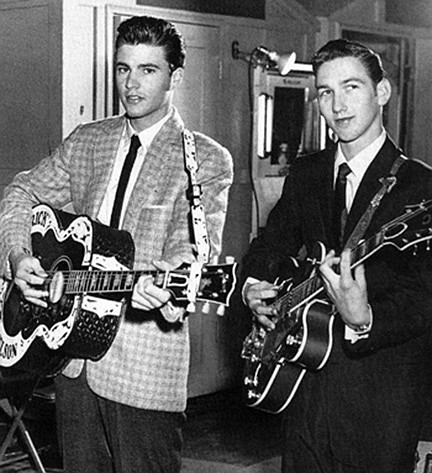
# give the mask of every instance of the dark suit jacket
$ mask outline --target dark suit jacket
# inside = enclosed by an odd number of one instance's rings
[[[431,361],[429,351],[432,316],[432,270],[431,255],[422,248],[415,259],[410,252],[401,252],[393,247],[386,246],[365,261],[369,300],[373,311],[373,327],[369,337],[353,344],[344,339],[344,325],[338,316],[335,325],[335,342],[329,361],[319,373],[308,373],[287,413],[290,419],[287,424],[291,429],[304,430],[304,437],[312,431],[318,418],[327,417],[330,431],[329,444],[336,457],[348,464],[360,464],[382,454],[382,462],[392,471],[398,471],[398,457],[399,441],[407,436],[416,444],[425,395],[429,382]],[[301,254],[305,248],[309,255],[316,241],[322,241],[328,249],[338,247],[331,230],[332,215],[334,148],[295,160],[286,180],[282,196],[270,214],[265,231],[253,242],[244,260],[244,275],[272,281],[284,272],[288,256]],[[390,193],[385,195],[365,234],[366,238],[373,236],[385,224],[404,213],[406,204],[415,204],[432,197],[432,172],[425,164],[409,159],[398,172],[396,184]],[[399,151],[388,138],[368,169],[357,192],[347,222],[345,235],[348,236],[381,186],[379,179],[387,176]]]

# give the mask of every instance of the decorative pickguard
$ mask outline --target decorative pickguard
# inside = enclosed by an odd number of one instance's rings
[[[39,324],[29,335],[24,328],[12,335],[6,331],[4,323],[0,323],[0,365],[7,367],[15,365],[24,355],[37,337],[41,338],[50,349],[55,350],[61,347],[72,331],[75,317],[81,302],[75,297],[74,306],[67,317],[51,325],[47,323]],[[66,229],[60,229],[56,215],[52,208],[46,205],[40,205],[34,208],[32,219],[32,235],[40,234],[44,239],[51,230],[56,240],[61,244],[70,239],[81,245],[83,249],[82,267],[90,264],[91,258],[93,231],[90,219],[84,216],[77,217]],[[9,283],[2,281],[0,300],[1,307],[5,307],[5,300],[13,289]],[[70,261],[61,254],[53,261],[52,269],[65,264],[70,266]]]
[[[126,309],[127,295],[132,293],[136,283],[141,276],[152,276],[155,284],[170,291],[174,300],[191,302],[202,301],[227,306],[235,287],[236,278],[235,273],[236,264],[206,265],[192,263],[170,271],[132,270],[134,255],[134,245],[131,234],[126,231],[114,229],[95,221],[84,215],[79,216],[56,210],[42,203],[33,209],[31,237],[33,254],[48,274],[42,288],[48,292],[47,308],[32,304],[25,299],[20,289],[11,281],[0,281],[0,367],[13,367],[21,370],[45,375],[58,373],[71,358],[98,360],[106,353],[115,338],[121,318]]]

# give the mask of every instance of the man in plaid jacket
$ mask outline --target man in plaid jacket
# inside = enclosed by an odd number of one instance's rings
[[[195,259],[189,218],[190,204],[186,196],[189,181],[184,164],[182,134],[184,125],[172,102],[173,91],[182,81],[185,52],[182,38],[173,25],[163,20],[149,17],[134,17],[122,23],[118,30],[115,57],[115,74],[118,93],[127,114],[78,126],[51,156],[44,159],[32,170],[18,174],[6,190],[0,205],[0,251],[3,274],[12,278],[30,302],[43,306],[47,294],[38,287],[47,276],[38,259],[32,256],[30,235],[32,206],[44,202],[55,208],[71,205],[76,214],[85,214],[102,223],[109,224],[122,167],[133,135],[139,135],[140,146],[130,174],[120,217],[120,228],[131,232],[136,248],[134,265],[140,269],[171,269]],[[105,356],[97,362],[74,359],[57,379],[57,404],[62,438],[64,465],[66,473],[85,473],[179,472],[181,460],[181,427],[184,420],[189,354],[188,321],[171,323],[183,309],[176,306],[169,292],[156,286],[152,278],[143,276],[138,281],[132,294],[131,307],[122,320],[116,338]],[[227,150],[205,135],[195,132],[198,165],[197,180],[202,186],[211,257],[220,252],[229,189],[233,175],[231,156]]]

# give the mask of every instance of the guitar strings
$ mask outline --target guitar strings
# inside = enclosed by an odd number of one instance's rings
[[[419,214],[423,213],[426,207],[431,205],[432,201],[428,201],[420,205],[417,209],[409,211],[397,217],[382,227],[378,233],[366,240],[361,241],[352,251],[352,257],[355,261],[350,268],[353,268],[360,264],[364,259],[364,257],[367,253],[367,249],[375,239],[375,247],[377,246],[377,242],[384,240],[383,236],[393,225],[400,223],[417,216]],[[320,293],[324,288],[322,285],[322,280],[319,274],[307,279],[299,284],[294,288],[270,305],[278,309],[285,303],[289,302],[289,305],[296,300],[295,296],[299,295],[301,302],[305,303],[312,297]],[[315,285],[318,287],[312,287],[312,293],[306,298],[302,295],[311,291],[310,287]],[[281,317],[283,318],[293,309],[291,308]],[[294,308],[296,308],[296,303],[294,303]]]

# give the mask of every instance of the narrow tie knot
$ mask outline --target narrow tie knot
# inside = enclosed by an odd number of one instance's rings
[[[351,173],[351,169],[350,168],[346,162],[343,162],[343,163],[339,165],[338,172],[337,181],[341,181],[339,182],[345,183],[348,175]]]
[[[134,134],[131,138],[130,148],[129,149],[129,153],[133,153],[135,154],[141,145],[140,139],[139,139],[138,135]]]
[[[120,218],[123,205],[123,202],[127,186],[132,169],[138,150],[141,145],[138,135],[134,134],[131,139],[130,147],[125,159],[121,173],[114,201],[110,224],[112,227],[117,228],[119,227]]]

